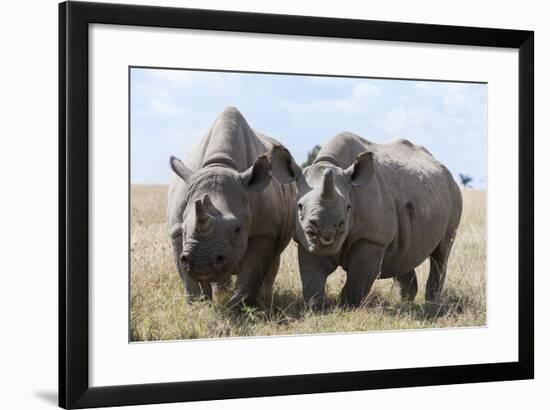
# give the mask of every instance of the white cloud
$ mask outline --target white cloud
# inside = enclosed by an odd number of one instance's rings
[[[170,116],[176,116],[180,114],[182,109],[176,105],[168,101],[161,98],[154,98],[150,100],[150,106],[153,111],[163,115]]]
[[[469,83],[441,83],[420,82],[413,84],[418,93],[418,97],[428,98],[432,99],[436,98],[442,101],[445,113],[449,115],[464,115],[477,113],[484,105],[484,100],[481,94],[483,88],[474,87]]]
[[[156,87],[161,87],[165,89],[189,89],[189,87],[199,88],[202,90],[213,90],[217,92],[225,92],[230,84],[239,81],[238,76],[231,73],[225,73],[201,71],[197,71],[173,69],[159,69],[157,70],[147,70],[146,75],[149,80],[148,83]]]
[[[333,85],[341,83],[340,79],[339,77],[317,76],[308,76],[306,81],[314,85],[321,86],[333,86]]]
[[[178,104],[178,97],[183,93],[188,93],[199,90],[202,93],[210,93],[222,97],[229,93],[229,87],[240,80],[230,73],[218,73],[182,70],[160,69],[136,69],[136,74],[132,78],[133,83],[132,88],[140,95],[140,99],[148,104],[147,110],[150,112],[172,117],[188,113],[189,108]]]
[[[484,125],[483,118],[485,103],[485,98],[483,98],[484,88],[465,83],[415,82],[413,93],[401,95],[399,99],[400,105],[390,110],[385,116],[383,127],[388,136],[425,135],[432,133],[442,133],[446,135],[450,133],[466,133],[474,129],[477,130]]]
[[[299,114],[305,112],[313,112],[320,111],[325,112],[354,114],[364,111],[368,105],[372,102],[375,97],[381,95],[381,91],[379,87],[375,85],[366,83],[360,83],[353,86],[348,97],[340,98],[323,98],[302,102],[291,101],[286,99],[278,99],[280,105],[295,114]]]
[[[352,95],[353,99],[357,99],[381,96],[382,92],[379,86],[367,83],[359,83],[354,86],[352,91]]]
[[[463,84],[452,84],[445,87],[445,94],[443,97],[444,111],[447,115],[465,118],[468,117],[473,117],[484,109],[484,98],[480,98],[480,95],[472,95],[472,91]]]
[[[147,82],[142,82],[134,85],[134,93],[139,94],[143,105],[139,108],[141,113],[149,116],[153,114],[159,114],[165,117],[174,117],[185,114],[185,108],[177,103],[174,97],[174,93],[166,90],[165,88],[154,86]]]
[[[430,108],[420,106],[414,107],[407,107],[401,106],[391,110],[387,113],[383,123],[383,128],[388,136],[391,138],[412,136],[417,130],[428,131],[426,130],[432,128],[437,121],[436,113]]]
[[[149,70],[146,72],[148,77],[152,80],[162,81],[164,84],[172,86],[185,86],[191,84],[195,78],[195,72],[183,70],[165,70],[156,69],[152,70]]]

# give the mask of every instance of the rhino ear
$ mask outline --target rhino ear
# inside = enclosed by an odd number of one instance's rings
[[[369,183],[374,173],[374,168],[373,161],[372,152],[365,151],[365,152],[359,154],[353,164],[344,171],[344,173],[350,180],[353,186],[363,186]]]
[[[191,170],[184,165],[182,161],[177,158],[171,155],[170,160],[170,164],[173,171],[186,182],[188,182],[191,176],[192,172]]]
[[[265,154],[258,157],[252,166],[245,171],[240,174],[241,179],[246,188],[253,191],[260,192],[264,190],[270,182],[272,175],[271,166],[269,160]]]
[[[302,170],[295,162],[289,151],[281,145],[275,145],[270,152],[270,157],[273,174],[280,183],[287,184],[297,180],[302,174]]]

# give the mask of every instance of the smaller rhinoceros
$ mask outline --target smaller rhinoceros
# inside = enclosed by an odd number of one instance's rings
[[[296,190],[294,185],[283,185],[271,177],[270,152],[280,143],[253,130],[239,111],[235,108],[229,107],[221,113],[203,139],[187,155],[185,164],[173,156],[170,161],[172,169],[176,175],[169,187],[168,200],[168,224],[170,229],[175,261],[180,275],[185,285],[188,301],[212,297],[212,283],[219,287],[227,287],[232,273],[237,275],[235,291],[228,305],[241,303],[254,304],[261,289],[263,299],[270,299],[273,282],[279,266],[280,255],[291,239],[294,221],[294,205]]]
[[[347,272],[347,279],[340,296],[341,303],[354,306],[361,304],[376,279],[394,277],[400,286],[402,297],[413,301],[418,288],[415,270],[426,258],[430,258],[430,271],[426,288],[426,301],[438,301],[445,276],[449,254],[462,213],[462,199],[460,190],[449,171],[425,149],[404,139],[386,144],[371,143],[351,133],[342,133],[330,140],[320,151],[313,164],[303,170],[296,164],[288,151],[283,148],[277,149],[272,158],[272,168],[275,177],[285,183],[296,180],[298,188],[295,239],[299,244],[298,252],[304,299],[318,309],[324,303],[326,278],[340,265]]]

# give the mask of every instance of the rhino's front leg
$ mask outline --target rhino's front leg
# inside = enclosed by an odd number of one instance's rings
[[[325,301],[325,287],[328,276],[336,269],[338,265],[331,257],[314,255],[310,253],[299,243],[298,253],[299,265],[304,302],[316,310],[322,309]]]
[[[265,237],[254,237],[249,239],[248,246],[245,256],[239,265],[235,287],[235,292],[228,303],[230,307],[238,305],[242,303],[248,305],[255,305],[257,302],[257,294],[264,279],[268,273],[275,259],[275,244],[273,240]]]
[[[381,265],[384,254],[384,247],[366,240],[358,240],[352,247],[348,255],[346,269],[347,275],[347,279],[340,296],[341,304],[355,307],[360,305],[369,292],[374,282],[380,274]]]

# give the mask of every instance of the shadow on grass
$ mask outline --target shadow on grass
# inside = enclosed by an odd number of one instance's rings
[[[216,309],[218,313],[230,321],[234,326],[251,325],[257,323],[268,323],[280,325],[285,325],[299,320],[303,320],[316,315],[329,315],[334,313],[353,312],[375,313],[392,318],[405,318],[426,323],[435,322],[442,317],[454,318],[460,316],[470,307],[475,306],[476,301],[453,292],[443,293],[442,303],[431,303],[418,300],[411,302],[407,302],[393,299],[387,295],[374,291],[369,295],[361,307],[355,308],[344,307],[340,306],[336,295],[328,295],[322,310],[314,310],[303,301],[301,296],[292,291],[280,290],[275,291],[271,303],[262,303],[255,307],[228,308],[222,303],[217,305]]]
[[[272,299],[268,302],[261,302],[256,306],[240,306],[231,308],[226,305],[227,300],[227,296],[218,301],[216,309],[219,314],[231,321],[234,326],[250,325],[256,323],[268,323],[280,325],[285,325],[297,320],[304,319],[311,311],[296,293],[288,290],[280,290],[273,293]]]
[[[455,318],[461,315],[466,311],[479,305],[477,301],[472,298],[457,293],[451,289],[442,293],[441,302],[437,303],[427,302],[423,301],[417,297],[416,301],[408,302],[399,300],[397,302],[389,300],[382,295],[376,292],[369,295],[361,309],[371,310],[375,310],[389,317],[407,317],[414,320],[426,322],[434,322],[443,317]]]

